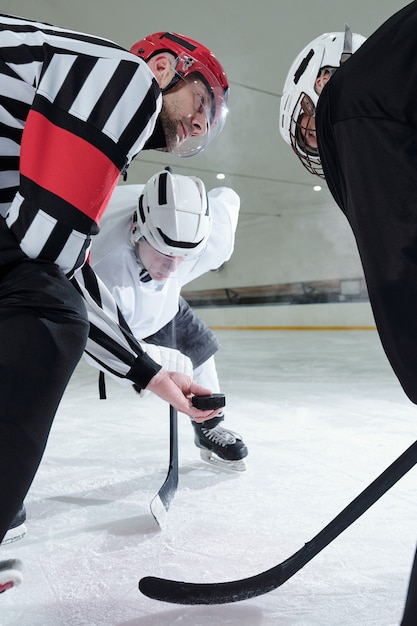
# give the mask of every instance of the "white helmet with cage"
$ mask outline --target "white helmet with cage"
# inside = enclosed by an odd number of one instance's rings
[[[191,258],[198,256],[204,249],[211,230],[211,217],[204,183],[197,177],[187,176],[174,174],[167,170],[163,170],[154,175],[145,185],[138,200],[138,206],[133,215],[131,239],[135,245],[143,237],[153,249],[165,256]]]
[[[285,82],[280,107],[280,116],[279,120],[281,136],[293,149],[305,167],[312,173],[323,177],[321,163],[317,147],[306,142],[306,128],[308,128],[308,120],[315,116],[315,110],[320,93],[317,87],[317,78],[326,73],[328,78],[364,43],[365,37],[351,32],[347,25],[344,32],[325,33],[310,42],[299,54],[291,66]]]

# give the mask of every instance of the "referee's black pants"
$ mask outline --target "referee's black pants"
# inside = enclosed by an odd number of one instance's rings
[[[27,493],[35,475],[44,452],[51,426],[60,401],[75,367],[82,355],[88,335],[88,321],[83,300],[70,282],[55,264],[39,260],[22,259],[10,265],[0,267],[0,509],[0,542],[4,536]]]

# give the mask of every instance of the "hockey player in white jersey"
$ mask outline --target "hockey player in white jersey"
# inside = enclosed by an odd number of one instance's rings
[[[208,271],[216,269],[229,259],[233,251],[240,201],[238,195],[230,188],[222,187],[206,192],[203,182],[198,178],[173,174],[166,170],[156,173],[145,185],[125,185],[116,187],[91,253],[90,262],[95,272],[110,291],[128,325],[138,339],[146,340],[150,347],[163,346],[171,349],[161,351],[162,364],[171,370],[187,372],[192,367],[194,380],[216,393],[220,391],[214,356],[219,346],[218,339],[180,295],[183,286]],[[192,421],[195,442],[204,460],[225,465],[232,469],[245,470],[244,459],[249,451],[239,435],[223,427],[224,412],[208,421],[200,423]],[[88,346],[86,360],[100,368],[99,360],[88,355]],[[127,379],[118,380],[124,385]]]

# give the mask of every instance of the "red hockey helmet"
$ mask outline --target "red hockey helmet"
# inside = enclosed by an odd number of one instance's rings
[[[200,78],[207,89],[211,99],[210,108],[207,112],[208,129],[204,145],[192,151],[188,148],[181,156],[191,156],[205,147],[223,128],[227,114],[227,104],[229,89],[226,73],[212,51],[193,39],[171,32],[160,32],[148,36],[137,42],[131,47],[130,52],[144,59],[146,62],[158,53],[167,52],[173,54],[176,58],[174,69],[176,76],[164,91],[170,90],[182,78],[186,83],[188,78],[192,87],[191,80],[196,76]],[[198,141],[201,145],[201,137]]]

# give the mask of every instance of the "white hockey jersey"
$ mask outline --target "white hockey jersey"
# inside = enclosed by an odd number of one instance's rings
[[[130,328],[137,339],[143,339],[155,333],[168,323],[177,314],[179,294],[183,286],[208,271],[216,269],[229,259],[233,252],[240,205],[239,196],[230,188],[225,187],[215,188],[207,193],[212,220],[212,229],[204,251],[195,259],[183,261],[172,275],[164,282],[157,281],[141,282],[139,276],[141,269],[130,240],[132,214],[137,207],[138,198],[144,185],[124,185],[116,188],[102,222],[100,234],[95,238],[91,253],[91,264],[95,272],[99,276],[111,293]]]

